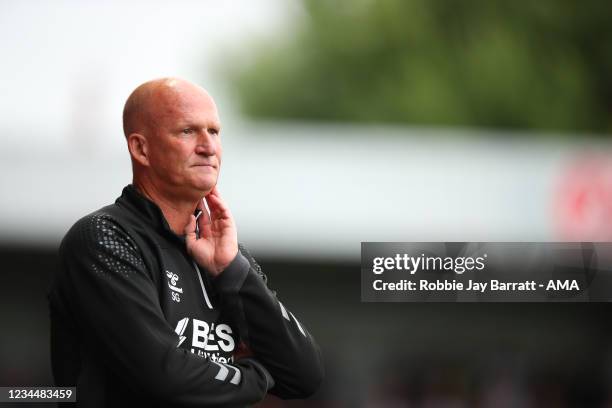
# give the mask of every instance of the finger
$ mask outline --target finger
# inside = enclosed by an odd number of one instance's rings
[[[230,213],[229,208],[225,203],[225,202],[215,195],[207,195],[206,198],[207,203],[211,211],[211,218],[216,219],[231,218],[231,211]]]
[[[214,185],[216,186],[212,188],[214,189],[212,189],[210,194],[214,195],[220,198],[221,198],[221,196],[218,187],[217,189],[217,185]]]
[[[212,205],[217,207],[223,211],[228,211],[229,209],[225,202],[221,196],[217,187],[216,185],[211,191],[205,198],[207,199],[207,204],[212,204]],[[211,200],[208,199],[210,198]]]
[[[239,358],[251,357],[254,355],[253,353],[247,345],[242,341],[241,341],[238,345],[234,351],[233,355],[236,360],[241,359]]]
[[[212,212],[213,206],[215,210],[216,209],[223,210],[227,210],[228,208],[224,201],[217,195],[212,194],[208,194],[205,198],[208,205]]]
[[[197,208],[200,212],[198,219],[199,227],[202,223],[205,224],[209,224],[210,222],[210,215],[209,211],[207,207],[204,203],[204,199],[200,199],[198,203]]]
[[[214,198],[217,198],[219,202],[223,205],[224,209],[229,209],[225,203],[225,202],[223,198],[220,193],[219,189],[215,186],[209,195],[210,195]]]

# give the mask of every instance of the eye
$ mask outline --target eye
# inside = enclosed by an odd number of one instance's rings
[[[212,129],[209,129],[209,132],[213,135],[217,135],[219,134],[219,130],[214,128],[210,128]]]
[[[188,135],[192,134],[194,132],[193,128],[186,128],[182,130],[182,133]]]

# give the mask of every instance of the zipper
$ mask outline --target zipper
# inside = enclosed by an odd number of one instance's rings
[[[201,287],[204,298],[207,305],[209,309],[213,309],[212,305],[209,298],[202,279],[202,274],[196,262],[192,259],[192,264],[194,265]],[[200,210],[199,209],[195,215],[196,221],[196,237],[200,239],[200,233],[199,229],[198,218],[202,215],[202,211]]]

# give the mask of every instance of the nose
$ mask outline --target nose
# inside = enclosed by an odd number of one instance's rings
[[[208,130],[204,129],[199,134],[195,151],[198,154],[209,156],[215,155],[217,151],[217,145],[216,141],[214,137]]]

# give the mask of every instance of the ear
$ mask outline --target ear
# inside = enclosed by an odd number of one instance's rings
[[[148,166],[149,164],[148,147],[147,140],[142,134],[136,133],[131,133],[127,138],[128,148],[131,156],[133,160],[137,162],[143,166]]]

